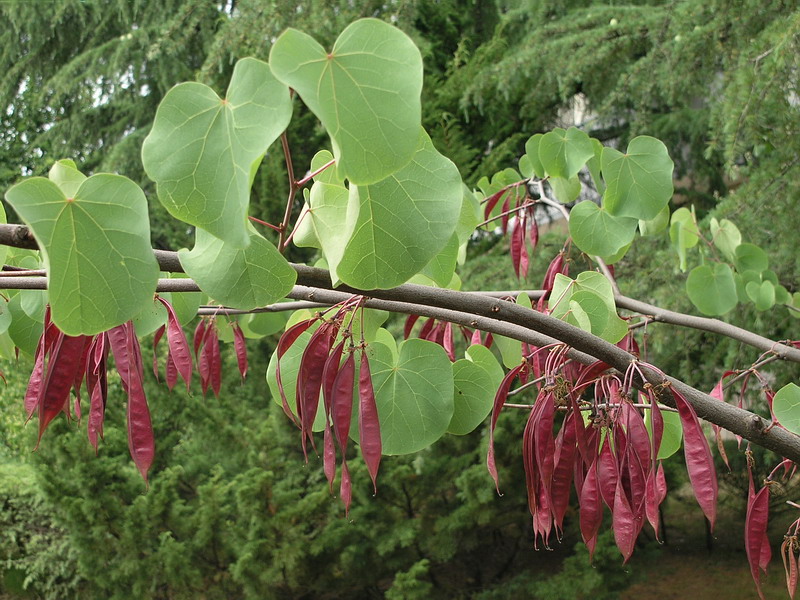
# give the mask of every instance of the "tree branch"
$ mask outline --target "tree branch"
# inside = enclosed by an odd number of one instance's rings
[[[507,325],[525,329],[525,336],[539,335],[523,340],[538,346],[553,343],[557,340],[624,373],[632,362],[636,362],[649,383],[657,385],[664,381],[660,373],[620,348],[567,323],[519,305],[484,294],[463,292],[411,284],[405,284],[392,289],[363,291],[343,285],[333,289],[328,271],[295,264],[299,284],[290,295],[293,299],[327,303],[351,295],[362,295],[385,303],[376,302],[373,306],[400,312],[432,316],[492,331],[495,327],[503,335],[517,339],[524,333]],[[685,396],[700,417],[794,461],[800,463],[800,437],[778,427],[769,427],[769,423],[757,415],[722,402],[674,378],[668,377],[669,383]],[[30,235],[25,227],[0,225],[0,244],[17,245],[27,242]],[[175,252],[155,251],[162,270],[183,272]],[[193,281],[184,279],[159,280],[165,291],[199,291]],[[43,289],[46,285],[46,279],[19,277],[0,281],[2,287],[12,283],[32,289]],[[642,303],[638,305],[628,303],[625,307],[632,306],[656,308]],[[461,321],[464,314],[468,315],[466,324]],[[665,397],[665,403],[669,405],[671,398]],[[791,359],[792,351],[785,356]]]

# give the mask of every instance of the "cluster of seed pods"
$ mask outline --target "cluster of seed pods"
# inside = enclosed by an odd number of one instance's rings
[[[45,311],[44,328],[34,356],[34,367],[29,380],[24,401],[27,418],[38,415],[39,441],[50,423],[62,412],[69,418],[82,419],[81,389],[85,380],[89,401],[89,411],[87,419],[87,437],[96,451],[102,437],[108,393],[107,364],[111,352],[124,391],[128,398],[126,409],[128,441],[131,455],[145,482],[155,454],[154,435],[144,387],[143,359],[135,328],[131,321],[93,336],[68,336],[51,321],[49,308]],[[203,394],[210,388],[218,395],[220,390],[221,363],[216,325],[214,317],[202,319],[195,332],[193,354],[173,307],[162,298],[157,297],[167,312],[167,323],[155,332],[153,342],[153,373],[159,380],[158,344],[166,333],[169,348],[165,368],[165,378],[170,391],[181,377],[189,390],[196,361],[200,373]],[[234,340],[240,373],[244,379],[247,369],[247,357],[242,330],[233,324]],[[69,402],[74,390],[74,403]]]
[[[314,447],[312,427],[316,418],[321,393],[325,412],[323,459],[324,471],[331,490],[336,476],[336,444],[341,457],[340,496],[348,513],[352,497],[352,486],[346,457],[353,410],[354,388],[358,394],[358,429],[360,450],[376,491],[376,480],[382,453],[380,424],[370,370],[367,346],[362,337],[358,343],[353,340],[353,320],[362,299],[357,297],[323,313],[298,323],[286,330],[279,340],[276,355],[276,378],[284,412],[300,428],[302,448],[307,461],[307,441]],[[301,335],[317,324],[302,355],[297,377],[295,404],[297,415],[292,412],[285,394],[281,373],[280,360]]]

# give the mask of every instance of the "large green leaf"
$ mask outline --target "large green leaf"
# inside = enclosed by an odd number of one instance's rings
[[[392,455],[415,452],[429,446],[445,433],[449,425],[454,411],[453,398],[454,389],[451,363],[442,347],[432,342],[410,338],[398,346],[399,357],[395,360],[390,348],[379,343],[370,344],[369,358],[374,392],[380,421],[383,454]],[[357,434],[357,428],[351,427],[351,433]]]
[[[419,146],[411,161],[398,172],[377,183],[367,186],[350,185],[350,193],[358,200],[358,212],[348,210],[348,217],[356,216],[353,234],[336,269],[337,277],[349,285],[361,289],[390,288],[402,284],[419,271],[449,243],[459,219],[463,196],[460,175],[454,164],[436,151],[426,133],[420,129]],[[319,231],[321,243],[325,246],[324,232]]]
[[[464,435],[474,430],[487,416],[492,408],[496,391],[503,378],[503,370],[490,350],[480,345],[473,345],[466,350],[467,358],[459,360],[453,363],[454,392],[454,412],[447,431],[452,434],[459,435]]]
[[[246,226],[246,219],[253,167],[286,127],[291,117],[292,107],[288,89],[274,78],[267,63],[251,58],[244,58],[237,63],[225,99],[220,99],[212,89],[200,83],[182,83],[171,89],[162,100],[157,110],[152,130],[145,140],[142,150],[143,165],[149,177],[156,182],[159,199],[174,217],[201,228],[239,248],[245,247],[250,239]]]
[[[673,193],[672,176],[674,165],[664,144],[657,139],[647,136],[639,136],[630,141],[625,155],[614,148],[604,147],[602,154],[602,174],[607,186],[603,201],[604,208],[613,215],[630,217],[647,221],[655,218],[668,202]]]
[[[568,129],[556,128],[550,132],[543,135],[539,142],[538,154],[545,171],[551,176],[569,179],[575,176],[590,158],[594,157],[594,147],[588,135],[574,127]]]
[[[570,213],[569,231],[576,245],[584,252],[591,255],[610,256],[614,254],[633,240],[639,221],[630,218],[613,216],[590,201],[586,200],[576,205]]]
[[[48,273],[48,295],[54,323],[68,335],[93,334],[110,329],[131,319],[151,300],[157,286],[158,266],[150,246],[150,233],[146,198],[140,188],[130,180],[119,175],[97,174],[83,181],[73,197],[67,197],[54,181],[38,177],[27,179],[8,190],[5,198],[30,227],[39,244]]]
[[[200,289],[216,301],[231,307],[247,310],[270,304],[284,297],[292,288],[296,279],[296,272],[274,246],[249,226],[250,243],[244,250],[230,245],[200,229],[196,231],[195,247],[191,251],[183,249],[178,252],[179,259],[187,274],[195,280]]]
[[[790,431],[796,434],[800,434],[800,387],[793,383],[789,383],[780,389],[775,395],[773,399],[773,411],[780,424]]]
[[[733,309],[738,301],[735,282],[730,266],[724,263],[717,263],[713,265],[709,264],[701,265],[692,269],[687,279],[686,286],[688,297],[696,307],[704,314],[711,316],[723,315]]]
[[[409,161],[417,148],[417,131],[421,122],[422,59],[418,49],[409,37],[397,28],[377,19],[362,19],[351,24],[343,31],[329,53],[311,36],[291,28],[280,36],[271,49],[270,62],[275,76],[294,89],[324,125],[331,138],[339,175],[359,185],[375,183],[395,172]]]
[[[524,156],[525,161],[520,160],[520,169],[526,177],[530,177],[534,175],[540,178],[544,178],[546,174],[539,155],[539,151],[541,140],[544,134],[538,133],[529,138],[525,145],[526,154]]]

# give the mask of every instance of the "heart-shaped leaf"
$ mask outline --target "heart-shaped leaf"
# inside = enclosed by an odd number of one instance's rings
[[[421,122],[422,59],[418,49],[409,37],[397,28],[377,19],[362,19],[351,24],[343,31],[329,53],[311,36],[291,28],[280,36],[271,49],[270,62],[276,77],[296,91],[325,127],[331,138],[340,176],[360,185],[375,183],[395,172],[409,161],[417,148],[417,131]]]
[[[789,383],[776,392],[773,401],[773,411],[775,416],[784,427],[795,434],[800,434],[800,387],[793,383]]]
[[[569,231],[576,245],[584,252],[591,255],[610,256],[632,241],[635,235],[638,224],[637,220],[624,217],[615,217],[588,200],[575,205],[570,214]]]
[[[588,135],[574,127],[568,129],[556,128],[550,132],[543,135],[539,142],[538,154],[545,171],[551,176],[569,179],[576,175],[589,159],[594,156],[594,147]]]
[[[625,155],[614,148],[604,147],[602,155],[602,173],[607,187],[603,201],[604,208],[612,215],[647,220],[654,219],[668,202],[673,193],[672,176],[674,165],[664,144],[657,139],[647,136],[639,136],[630,141]]]
[[[408,339],[398,346],[399,357],[395,359],[390,348],[378,343],[369,344],[369,358],[376,403],[379,414],[383,454],[391,455],[412,453],[429,446],[445,433],[453,415],[453,373],[451,363],[444,350],[439,344],[419,339]],[[355,433],[351,426],[351,436]]]
[[[191,251],[184,249],[178,252],[179,259],[187,274],[195,280],[199,287],[213,299],[228,306],[246,310],[270,304],[284,297],[292,288],[296,279],[296,272],[274,246],[251,227],[249,227],[250,243],[246,248],[240,249],[224,242],[201,229],[197,229],[195,246]]]
[[[351,185],[350,194],[356,197],[359,206],[352,236],[336,269],[337,276],[348,285],[361,289],[390,288],[402,284],[426,266],[449,242],[459,219],[463,196],[460,175],[454,164],[436,151],[426,133],[419,129],[419,146],[411,161],[398,172],[377,183],[366,186]],[[324,231],[319,232],[324,249],[326,243]],[[348,215],[355,213],[348,208]]]
[[[722,263],[706,264],[695,267],[689,274],[686,284],[687,294],[694,305],[703,313],[710,316],[722,315],[733,309],[738,302],[737,293],[732,271],[729,265]]]
[[[5,198],[30,227],[39,244],[48,273],[48,296],[52,311],[53,322],[67,335],[94,334],[108,330],[133,318],[153,298],[158,278],[158,266],[151,249],[147,202],[142,190],[130,180],[119,175],[97,174],[83,181],[72,197],[67,197],[57,184],[45,178],[36,177],[25,180],[8,190]]]
[[[157,110],[152,130],[145,140],[142,149],[143,165],[148,176],[156,182],[159,200],[174,217],[201,228],[239,248],[246,247],[250,239],[246,225],[252,171],[268,148],[286,128],[291,117],[292,109],[288,88],[275,79],[267,63],[251,58],[245,58],[236,63],[226,99],[222,99],[209,87],[199,83],[182,83],[172,88],[162,100]]]
[[[496,391],[502,380],[504,374],[502,368],[490,350],[481,345],[473,345],[466,350],[467,358],[459,360],[453,363],[454,392],[454,413],[447,430],[450,434],[463,435],[469,433],[482,423],[491,411]]]

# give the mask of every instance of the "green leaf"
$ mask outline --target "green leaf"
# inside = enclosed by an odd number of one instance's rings
[[[746,292],[750,300],[753,301],[757,310],[762,311],[768,310],[774,306],[776,299],[775,289],[774,285],[771,281],[765,280],[760,283],[750,282],[746,284]]]
[[[618,317],[614,300],[614,292],[607,278],[598,272],[584,271],[574,280],[560,274],[556,276],[549,302],[549,308],[553,317],[563,319],[612,343],[618,342],[628,331],[626,322]]]
[[[205,295],[201,292],[181,292],[170,294],[170,301],[178,319],[182,325],[186,325],[193,320],[196,315]],[[170,273],[168,278],[175,279],[184,279],[190,277],[184,273]]]
[[[707,263],[694,268],[687,277],[686,287],[689,298],[696,307],[705,315],[716,316],[725,314],[734,308],[738,301],[732,268],[724,263],[717,263],[713,265]]]
[[[490,350],[480,345],[473,345],[466,350],[467,358],[456,361],[452,366],[454,383],[454,413],[446,432],[457,435],[464,435],[469,433],[482,423],[492,409],[495,393],[503,378],[503,370]]]
[[[544,178],[546,174],[539,155],[539,151],[541,140],[544,134],[537,133],[529,138],[525,145],[526,155],[533,174],[540,178]]]
[[[40,177],[27,179],[8,190],[5,198],[30,227],[40,247],[48,275],[48,295],[54,323],[68,335],[95,334],[110,329],[131,319],[151,300],[157,285],[158,267],[150,245],[150,233],[146,198],[140,188],[130,180],[119,175],[99,174],[86,179],[70,199],[54,182]]]
[[[606,187],[601,175],[601,165],[603,146],[601,142],[595,138],[591,138],[594,155],[588,160],[586,164],[596,188],[597,192],[602,196],[604,194]]]
[[[74,197],[79,187],[87,178],[84,174],[79,171],[73,161],[68,159],[63,159],[54,163],[48,174],[49,179],[55,183],[67,197]]]
[[[760,273],[768,268],[768,256],[761,248],[753,244],[745,243],[735,248],[735,261],[736,269],[740,272],[749,271],[753,271]]]
[[[350,195],[355,197],[359,207],[351,239],[347,243],[342,259],[336,268],[337,277],[349,285],[360,289],[391,288],[403,283],[420,270],[445,247],[450,240],[459,219],[463,196],[460,175],[455,165],[436,151],[424,130],[420,130],[419,148],[410,162],[398,172],[379,182],[368,186],[351,186]],[[353,213],[348,210],[348,221]],[[321,238],[324,247],[325,239]]]
[[[469,241],[475,229],[482,219],[482,213],[479,201],[476,196],[466,185],[462,185],[463,195],[459,220],[456,226],[455,233],[458,239],[459,246]]]
[[[146,305],[140,313],[133,318],[133,322],[137,336],[142,337],[149,335],[156,331],[160,327],[166,324],[168,316],[166,309],[159,301],[155,299]],[[163,297],[166,301],[171,301],[171,294],[167,293],[160,293],[159,296]]]
[[[276,77],[295,90],[324,126],[331,137],[338,175],[360,185],[374,184],[395,172],[412,158],[417,148],[417,132],[421,123],[422,58],[418,49],[409,37],[397,28],[376,19],[362,19],[351,24],[342,32],[329,54],[313,37],[294,29],[286,30],[273,45],[270,54],[270,63]]]
[[[500,335],[493,335],[494,343],[501,355],[501,358],[504,366],[509,369],[519,365],[522,358],[522,347],[520,341]],[[532,308],[532,304],[528,295],[523,292],[517,296],[516,303],[527,308]]]
[[[0,265],[5,264],[8,253],[8,247],[4,245],[0,244]],[[0,224],[7,224],[7,218],[5,210],[1,202],[0,205]]]
[[[307,212],[298,230],[299,239],[295,235],[295,242],[299,245],[308,245],[320,247],[327,262],[334,285],[339,281],[338,268],[344,254],[347,243],[354,230],[359,208],[358,198],[350,194],[347,188],[340,184],[317,181],[312,186],[309,198]],[[317,244],[309,243],[311,239],[315,240]]]
[[[614,148],[604,147],[602,155],[602,172],[607,187],[603,201],[604,207],[611,215],[629,217],[647,221],[655,218],[672,197],[673,191],[672,177],[674,165],[668,154],[666,147],[660,140],[647,136],[639,136],[630,141],[625,155]]]
[[[639,230],[642,236],[651,237],[660,234],[669,226],[670,220],[670,215],[669,206],[665,205],[655,218],[647,221],[639,220]]]
[[[432,342],[416,339],[408,339],[398,346],[399,357],[395,360],[390,349],[382,344],[374,343],[369,345],[369,357],[373,386],[380,422],[383,454],[392,455],[412,453],[428,447],[445,433],[449,425],[454,411],[453,398],[454,390],[452,366],[443,348]],[[351,432],[357,433],[357,428],[351,428]]]
[[[459,242],[455,232],[448,243],[441,252],[434,256],[420,272],[420,274],[426,276],[438,287],[447,287],[451,280],[455,272],[459,248]]]
[[[236,63],[225,100],[220,99],[212,89],[200,83],[182,83],[172,88],[163,98],[157,110],[152,130],[144,141],[141,158],[147,175],[156,182],[159,200],[174,217],[203,229],[238,248],[245,248],[250,239],[246,225],[252,167],[259,162],[267,149],[285,129],[291,117],[292,107],[288,89],[274,78],[267,63],[251,58],[245,58]]]
[[[34,355],[40,338],[43,331],[43,324],[31,319],[21,308],[19,294],[15,294],[10,300],[7,306],[8,310],[11,315],[11,321],[8,327],[8,333],[15,346],[30,356]]]
[[[773,400],[773,411],[780,424],[793,433],[800,434],[800,387],[793,383],[788,383],[775,393]]]
[[[292,288],[296,279],[296,272],[271,243],[250,227],[250,244],[243,250],[226,243],[201,229],[197,229],[195,247],[190,251],[183,249],[178,252],[179,259],[187,274],[194,279],[202,291],[218,302],[234,308],[248,310],[270,304],[284,297]]]
[[[672,214],[669,234],[671,243],[676,250],[679,256],[681,272],[685,272],[687,265],[687,259],[686,250],[695,246],[699,240],[699,232],[692,213],[687,209],[682,207],[678,209]]]
[[[626,254],[632,245],[632,242],[631,242],[621,248],[615,253],[613,255],[601,257],[607,265],[612,265],[621,260]]]
[[[10,311],[8,307],[9,302],[2,298],[0,298],[0,335],[5,334],[9,327],[12,320],[12,316]]]
[[[569,179],[553,176],[547,180],[550,185],[557,200],[562,203],[567,204],[573,202],[580,196],[581,189],[581,184],[579,179],[576,175]]]
[[[662,406],[661,416],[662,416],[664,427],[662,438],[657,457],[658,460],[663,460],[668,458],[677,452],[681,446],[683,436],[679,413],[667,410]],[[648,432],[652,436],[652,412],[647,409],[645,417],[645,422]],[[642,398],[646,401],[646,397]]]
[[[266,312],[241,315],[239,321],[241,327],[246,337],[257,339],[274,334],[283,330],[286,324],[288,316],[288,311],[281,311],[277,312]]]
[[[543,136],[539,141],[539,157],[544,170],[552,177],[557,177],[569,179],[575,176],[586,163],[595,154],[594,147],[588,135],[574,127],[570,127],[567,131],[558,127]]]
[[[795,292],[792,296],[792,300],[790,305],[794,308],[798,310],[789,310],[789,314],[795,318],[800,319],[800,292]]]
[[[614,217],[591,201],[587,200],[575,205],[570,214],[569,231],[576,245],[584,252],[591,255],[607,256],[614,254],[633,240],[638,224],[638,220],[622,217]]]
[[[710,229],[713,242],[718,249],[730,260],[735,260],[735,255],[736,249],[741,243],[742,238],[738,229],[730,220],[722,219],[719,223],[716,218],[711,218],[710,223]]]

